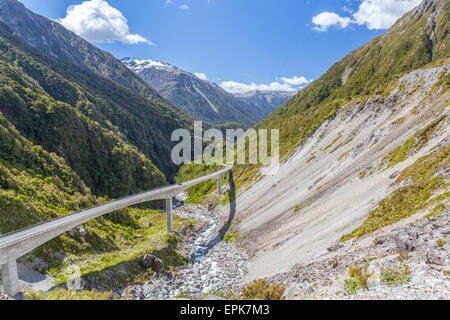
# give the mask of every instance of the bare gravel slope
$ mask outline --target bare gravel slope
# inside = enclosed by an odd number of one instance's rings
[[[300,146],[289,160],[282,165],[278,175],[264,178],[240,195],[236,201],[237,215],[241,222],[237,230],[246,237],[243,243],[252,258],[249,269],[248,280],[270,276],[287,271],[297,263],[310,263],[326,252],[328,248],[339,240],[342,235],[350,232],[361,225],[373,208],[394,189],[391,184],[398,173],[414,163],[419,158],[429,154],[432,148],[448,144],[450,129],[448,117],[425,145],[403,161],[387,170],[383,158],[396,148],[402,145],[418,131],[440,116],[449,114],[448,90],[443,87],[433,87],[439,79],[448,72],[449,64],[445,66],[413,71],[392,84],[393,90],[372,96],[366,101],[353,100],[342,106],[334,118],[326,122]]]

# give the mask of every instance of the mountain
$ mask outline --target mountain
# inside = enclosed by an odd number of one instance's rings
[[[0,112],[26,139],[50,152],[58,154],[77,173],[96,195],[115,197],[165,184],[165,177],[149,158],[154,160],[161,169],[170,170],[170,166],[164,166],[165,162],[170,162],[170,132],[180,125],[168,115],[162,114],[159,106],[153,104],[147,99],[127,89],[88,70],[41,53],[11,32],[4,23],[0,21],[0,72],[2,76],[0,88]]]
[[[424,232],[423,223],[430,225],[435,218],[448,221],[442,228],[448,228],[450,171],[450,101],[450,0],[426,0],[395,23],[389,31],[349,54],[331,67],[328,71],[256,126],[262,129],[279,129],[281,161],[278,173],[272,176],[261,176],[261,166],[240,165],[233,168],[234,184],[240,190],[228,196],[236,213],[233,235],[251,256],[247,281],[274,276],[268,280],[292,279],[295,283],[300,278],[311,278],[319,286],[314,291],[326,290],[320,283],[335,290],[348,290],[349,282],[358,280],[351,272],[364,265],[374,272],[373,283],[381,285],[387,266],[398,271],[400,258],[391,252],[421,250],[405,263],[411,263],[410,277],[419,280],[422,270],[429,269],[434,262],[420,258],[421,254],[433,255],[435,251],[437,238],[425,239],[420,245],[417,234]],[[441,249],[443,260],[448,258],[448,251]],[[302,293],[306,285],[302,283],[296,292]]]
[[[0,212],[0,236],[24,228],[106,202],[110,199],[125,196],[165,185],[178,169],[171,161],[171,134],[175,129],[190,128],[193,118],[168,101],[117,60],[64,29],[58,24],[29,11],[16,1],[0,0]],[[77,264],[86,278],[92,275],[93,287],[98,284],[97,272],[107,271],[114,274],[113,281],[116,286],[124,286],[123,279],[132,279],[133,275],[139,275],[139,263],[130,258],[152,252],[157,256],[165,259],[165,267],[170,268],[183,262],[177,251],[165,252],[164,248],[174,239],[167,236],[165,230],[166,218],[164,212],[137,208],[127,208],[91,221],[40,246],[32,253],[33,268],[43,273],[52,272],[49,276],[65,283],[71,275],[71,264]],[[174,224],[177,229],[189,228],[189,220],[175,218]],[[33,43],[33,36],[49,46],[40,47],[39,41]],[[111,281],[101,281],[103,288],[112,286]],[[70,59],[78,53],[81,60]]]
[[[377,92],[386,83],[407,72],[448,57],[450,50],[448,0],[443,0],[437,1],[425,1],[416,9],[397,22],[386,34],[377,37],[362,47],[352,52],[341,61],[335,64],[323,75],[306,88],[302,90],[293,98],[259,124],[262,127],[281,129],[282,151],[285,156],[289,156],[299,144],[325,120],[334,114],[343,104],[346,100],[361,96],[368,96]]]
[[[164,100],[154,89],[149,86],[139,77],[123,65],[119,60],[115,58],[109,53],[99,49],[80,37],[65,28],[57,22],[37,14],[27,9],[23,4],[16,0],[0,0],[0,19],[7,23],[11,30],[19,35],[33,46],[43,52],[56,58],[58,58],[95,72],[147,97]]]
[[[258,106],[249,104],[245,101],[238,99],[226,91],[216,84],[203,80],[192,74],[167,63],[150,60],[143,60],[132,58],[124,58],[121,61],[145,80],[148,84],[156,89],[162,95],[179,106],[184,110],[202,120],[215,125],[219,125],[227,123],[239,123],[246,127],[250,127],[260,121],[267,115],[265,110]]]
[[[55,22],[30,11],[19,2],[14,0],[0,0],[0,17],[8,27],[2,26],[2,34],[9,42],[4,48],[5,52],[19,50],[20,54],[5,58],[6,64],[17,63],[23,66],[24,73],[36,79],[47,93],[53,98],[69,105],[80,113],[107,129],[113,131],[129,144],[134,146],[147,157],[170,179],[175,173],[177,169],[170,160],[171,140],[171,132],[178,128],[188,128],[192,126],[193,118],[162,96],[142,79],[107,52],[102,51]],[[69,161],[69,165],[81,165],[75,161]],[[39,144],[49,142],[30,139]],[[5,112],[6,106],[1,106],[0,111]],[[28,64],[27,58],[33,59],[33,63]],[[26,123],[13,123],[18,127]],[[19,63],[13,60],[20,56]],[[30,43],[35,49],[25,44]],[[63,150],[59,147],[60,156]],[[94,186],[86,181],[91,188]],[[36,139],[40,136],[37,132]]]
[[[276,91],[263,91],[256,90],[241,94],[234,94],[235,97],[245,102],[246,104],[258,107],[263,113],[264,118],[268,116],[275,110],[279,107],[283,105],[290,99],[295,96],[296,93],[292,92]]]

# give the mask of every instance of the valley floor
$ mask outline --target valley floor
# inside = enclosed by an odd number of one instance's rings
[[[217,294],[233,292],[240,292],[247,270],[248,258],[247,254],[233,243],[222,240],[224,236],[228,231],[229,223],[215,214],[214,210],[210,211],[207,207],[200,205],[187,205],[177,209],[174,213],[179,216],[185,218],[195,219],[204,224],[204,230],[191,242],[186,245],[185,251],[190,260],[189,265],[181,268],[176,268],[173,272],[161,274],[142,285],[132,287],[129,293],[133,299],[142,300],[163,300],[180,298],[201,299],[211,294]]]

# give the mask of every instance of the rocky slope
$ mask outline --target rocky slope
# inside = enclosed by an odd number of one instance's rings
[[[145,80],[150,85],[159,91],[162,95],[176,104],[186,111],[202,120],[215,125],[219,125],[229,123],[239,123],[245,127],[249,127],[260,121],[278,107],[282,105],[281,101],[275,99],[271,100],[267,95],[263,98],[265,102],[261,102],[261,98],[254,101],[259,103],[249,103],[251,99],[245,99],[237,98],[230,94],[214,83],[199,78],[193,74],[180,69],[167,63],[150,60],[144,60],[129,58],[124,58],[121,61]]]
[[[236,227],[250,256],[248,280],[284,273],[300,263],[304,265],[320,261],[332,245],[364,236],[373,237],[374,232],[424,210],[441,213],[448,212],[449,120],[449,13],[447,0],[427,0],[396,23],[390,31],[351,53],[321,77],[257,126],[261,128],[279,128],[281,132],[281,151],[284,161],[277,175],[256,178],[259,168],[245,167],[236,168],[234,174],[241,189],[235,203],[238,217],[241,221]]]
[[[235,97],[245,102],[250,105],[256,106],[262,110],[262,114],[265,119],[268,116],[275,110],[279,107],[283,105],[290,99],[294,97],[296,93],[292,92],[274,91],[252,91],[242,94],[234,94]]]
[[[436,85],[443,74],[448,74],[449,64],[439,67],[414,71],[399,79],[392,91],[386,95],[374,95],[366,101],[353,101],[343,106],[333,118],[326,121],[304,142],[281,168],[278,176],[264,177],[236,200],[238,216],[242,221],[239,226],[240,233],[247,236],[246,244],[253,257],[250,267],[250,276],[256,278],[286,271],[296,263],[312,261],[325,252],[328,247],[362,225],[369,218],[369,213],[381,206],[375,213],[384,218],[374,222],[374,226],[388,224],[423,206],[433,206],[441,203],[446,208],[446,185],[449,179],[443,170],[448,163],[449,110],[447,85]],[[413,148],[408,147],[408,142],[424,128],[433,128],[420,144]],[[429,168],[430,172],[424,172],[420,165],[426,155],[431,156],[430,163],[437,165]],[[439,185],[420,185],[422,174],[427,179],[434,177],[440,181]],[[421,192],[427,188],[429,192],[425,199],[433,198],[437,201],[416,201],[423,196]],[[412,202],[398,200],[408,196]],[[398,154],[407,149],[404,157]],[[436,118],[440,124],[435,126]],[[389,211],[391,204],[394,211]],[[407,189],[409,184],[414,187]]]
[[[279,283],[289,283],[283,297],[287,299],[299,300],[306,299],[368,299],[372,300],[385,299],[403,300],[430,299],[450,299],[450,252],[449,248],[450,234],[450,217],[448,212],[429,218],[423,218],[428,212],[421,211],[413,216],[377,232],[376,236],[370,235],[348,243],[333,246],[316,262],[297,265],[288,273],[278,275],[270,280]]]

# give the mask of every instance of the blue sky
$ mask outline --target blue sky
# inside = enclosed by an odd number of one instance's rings
[[[287,87],[297,89],[305,85],[305,80],[316,79],[333,64],[355,49],[382,33],[400,16],[418,4],[421,0],[131,0],[21,0],[30,10],[54,19],[61,19],[63,25],[119,58],[132,57],[165,61],[191,72],[203,73],[210,80],[223,85],[226,89],[237,91],[252,88],[252,82],[255,88]],[[102,24],[92,24],[93,16],[104,20]]]

